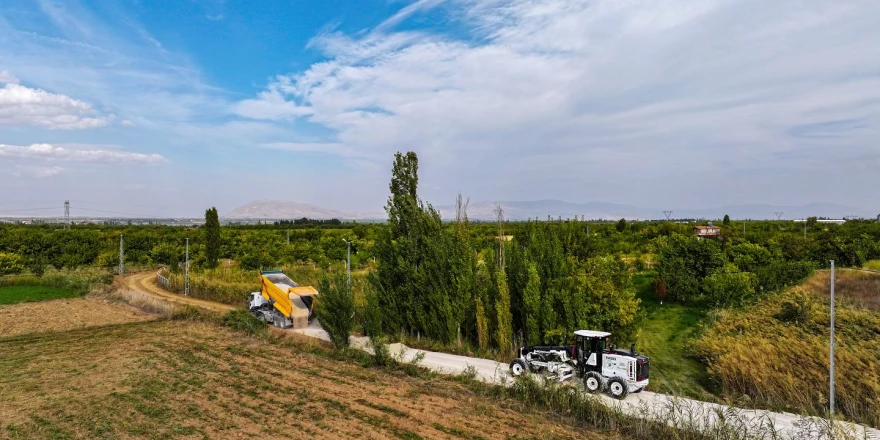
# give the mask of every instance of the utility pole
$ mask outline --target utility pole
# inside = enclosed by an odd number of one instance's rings
[[[673,212],[672,210],[664,210],[663,213],[665,216],[667,221],[669,221],[671,216]]]
[[[119,250],[119,261],[118,274],[121,275],[124,273],[124,246],[123,235],[120,235]]]
[[[65,200],[64,205],[64,221],[66,225],[66,229],[69,229],[71,224],[70,222],[70,218],[69,214],[70,204],[69,200]]]
[[[186,238],[186,243],[185,266],[185,297],[190,293],[190,286],[189,275],[190,271],[189,256],[189,238]]]
[[[829,402],[829,415],[833,418],[835,399],[835,358],[835,326],[834,322],[835,314],[835,265],[834,260],[830,260],[831,269],[830,288],[830,298],[831,302],[830,311],[830,379]]]
[[[803,238],[806,239],[807,229],[807,223],[806,218],[804,222],[804,227]]]
[[[775,212],[774,214],[776,215],[777,219],[777,220],[781,220],[782,216],[783,216],[784,212]]]
[[[290,243],[290,231],[288,228],[287,233],[287,245],[291,244]]]
[[[349,288],[351,287],[351,270],[350,253],[351,243],[350,241],[343,238],[342,240],[347,243],[347,280]]]

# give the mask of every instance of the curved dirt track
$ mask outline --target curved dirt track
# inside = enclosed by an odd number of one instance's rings
[[[184,296],[167,291],[157,286],[155,282],[156,278],[156,273],[152,271],[145,272],[137,272],[120,276],[117,280],[121,285],[121,287],[151,295],[173,303],[192,306],[223,313],[236,309],[235,307],[210,301]]]

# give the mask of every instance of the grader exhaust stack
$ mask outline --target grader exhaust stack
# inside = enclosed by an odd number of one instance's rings
[[[292,280],[280,270],[260,271],[261,291],[251,293],[250,312],[255,316],[280,328],[302,328],[307,327],[313,316],[314,296],[319,293],[313,286],[301,286]]]

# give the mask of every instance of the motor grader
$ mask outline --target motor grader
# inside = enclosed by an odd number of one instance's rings
[[[632,392],[641,392],[649,383],[649,357],[636,353],[634,345],[628,350],[615,349],[608,343],[611,333],[591,330],[579,330],[574,332],[575,338],[575,345],[557,346],[528,346],[519,348],[519,357],[510,362],[510,372],[512,376],[517,377],[529,372],[541,374],[553,379],[564,381],[576,376],[582,379],[585,388],[592,393],[607,391],[613,398],[622,399]]]

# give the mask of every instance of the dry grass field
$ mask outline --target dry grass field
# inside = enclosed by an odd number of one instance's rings
[[[693,351],[707,362],[709,373],[719,386],[724,397],[745,405],[754,405],[822,416],[828,404],[827,391],[830,352],[829,347],[830,310],[828,298],[829,271],[819,271],[801,285],[767,297],[743,310],[725,310],[710,316],[714,321],[696,342]],[[880,292],[880,275],[850,270],[842,270],[837,272],[836,345],[836,409],[851,420],[875,427],[880,426],[880,381],[876,373],[880,367],[880,315],[876,300]]]
[[[49,332],[37,325],[17,331],[17,336],[0,337],[0,438],[105,438],[223,438],[482,439],[598,439],[617,438],[616,434],[585,432],[531,410],[520,410],[516,402],[482,398],[457,381],[433,376],[414,377],[398,372],[364,368],[354,362],[334,361],[301,345],[245,336],[210,322],[175,320],[134,321],[127,323]],[[3,319],[14,319],[8,312]]]
[[[63,331],[90,327],[143,321],[156,319],[156,315],[148,313],[106,297],[88,296],[84,298],[68,299],[61,299],[39,302],[30,302],[0,306],[0,338],[35,332]]]

